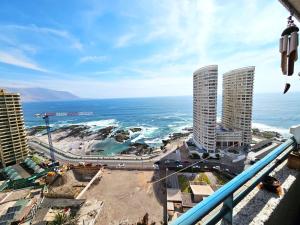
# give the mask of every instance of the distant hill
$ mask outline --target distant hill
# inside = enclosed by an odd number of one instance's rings
[[[4,87],[4,89],[10,92],[13,92],[20,93],[22,101],[26,102],[45,101],[51,101],[70,100],[74,100],[79,99],[79,97],[69,92],[63,91],[58,91],[49,89],[41,88],[18,88]]]

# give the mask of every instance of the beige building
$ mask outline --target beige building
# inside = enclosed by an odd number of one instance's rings
[[[252,115],[253,93],[253,89],[254,75],[255,67],[251,66],[230,71],[224,74],[223,79],[223,97],[222,120],[222,124],[224,128],[231,129],[235,131],[242,131],[242,145],[250,145],[252,137],[251,132]]]
[[[205,198],[209,196],[214,193],[213,189],[209,186],[211,185],[203,184],[190,184],[190,186],[193,196],[195,202],[200,202]]]
[[[218,70],[218,65],[211,65],[199,69],[193,73],[193,136],[194,142],[198,148],[203,149],[209,152],[214,152],[216,147],[216,120],[217,98],[217,92]]]
[[[10,93],[6,92],[2,89],[0,89],[0,150],[1,166],[4,167],[10,165],[15,164],[23,160],[28,154],[28,148],[25,130],[24,125],[22,108],[20,102],[20,95],[15,93]]]

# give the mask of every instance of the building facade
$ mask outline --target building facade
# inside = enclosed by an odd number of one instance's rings
[[[205,150],[208,152],[214,152],[216,148],[216,125],[217,93],[218,71],[218,65],[211,65],[199,69],[193,73],[193,136],[194,142],[198,148]]]
[[[216,134],[216,149],[224,149],[232,146],[233,147],[240,147],[242,144],[242,133],[241,131],[237,131],[225,129],[222,127],[217,127]]]
[[[229,129],[242,132],[242,145],[250,145],[252,138],[251,126],[252,122],[252,116],[253,94],[253,87],[255,67],[252,66],[233,70],[228,72],[223,75],[223,88],[222,123],[222,127]]]
[[[0,89],[0,150],[1,166],[4,167],[15,164],[21,161],[27,157],[28,153],[28,148],[25,130],[24,125],[23,114],[21,105],[20,100],[20,95],[15,93],[10,93],[6,92],[2,89]]]

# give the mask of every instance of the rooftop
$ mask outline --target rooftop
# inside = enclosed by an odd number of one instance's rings
[[[200,185],[190,184],[190,186],[194,195],[208,196],[214,193],[213,189],[209,186],[211,185],[202,185],[204,184]]]
[[[167,189],[167,201],[176,202],[181,202],[182,200],[181,193],[180,189],[168,188]]]
[[[181,194],[182,200],[182,206],[185,207],[191,208],[192,207],[197,204],[192,201],[192,197],[190,193],[186,193],[182,192]]]
[[[196,70],[193,74],[195,74],[202,71],[209,70],[217,70],[218,69],[218,65],[207,65],[209,66],[205,66],[200,68]]]
[[[237,72],[244,72],[250,70],[255,70],[255,66],[247,66],[249,67],[244,67],[236,69],[231,70],[223,74],[225,75]]]

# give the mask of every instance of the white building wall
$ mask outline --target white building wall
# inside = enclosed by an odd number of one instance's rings
[[[216,140],[215,142],[216,134],[216,119],[217,97],[218,65],[211,65],[199,69],[193,73],[193,138],[195,143],[199,148],[203,148],[209,152],[214,152],[216,148]]]
[[[255,67],[246,67],[244,68],[236,69],[228,72],[224,74],[223,79],[223,96],[222,119],[222,125],[226,128],[242,131],[242,139],[244,145],[250,145],[252,137],[251,131],[252,117],[253,93],[253,89],[254,75]]]
[[[230,146],[238,147],[241,145],[242,141],[242,132],[240,131],[217,131],[216,134],[216,147],[222,149],[226,148]]]

